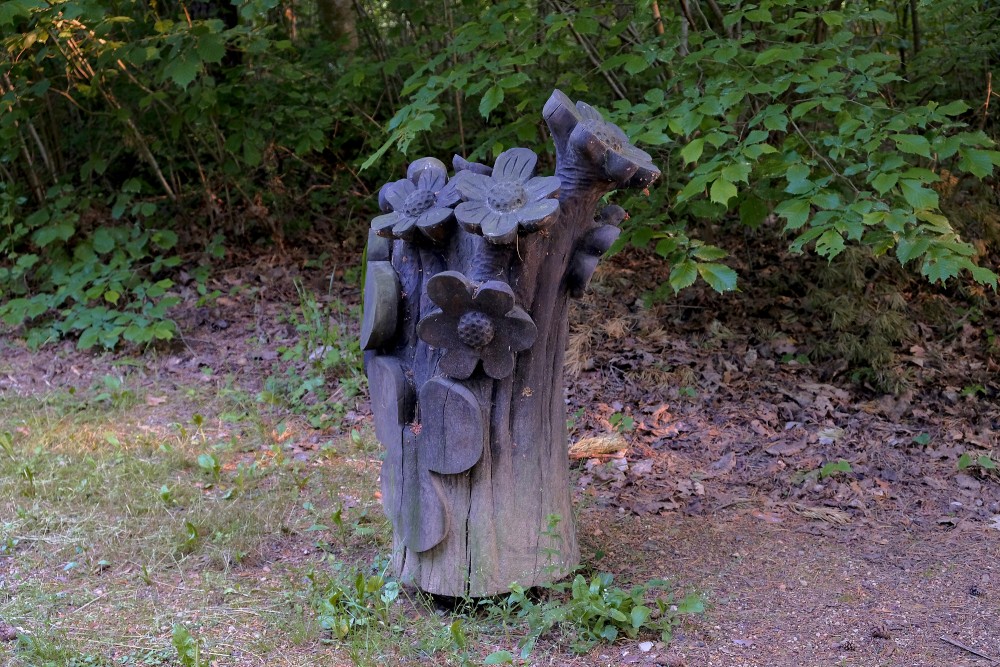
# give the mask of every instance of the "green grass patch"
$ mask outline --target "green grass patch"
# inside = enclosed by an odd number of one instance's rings
[[[0,619],[17,628],[17,640],[0,645],[0,662],[11,667],[153,665],[183,666],[282,664],[399,664],[480,665],[584,651],[620,636],[657,638],[677,623],[676,605],[649,586],[618,590],[605,574],[586,585],[565,583],[488,600],[460,600],[449,606],[398,585],[388,568],[393,536],[376,498],[380,448],[368,430],[316,443],[322,434],[296,422],[270,427],[275,421],[237,391],[199,403],[199,414],[178,403],[171,419],[165,403],[150,403],[123,382],[101,381],[86,393],[61,392],[38,397],[0,397]],[[223,420],[220,415],[240,411],[239,419]]]

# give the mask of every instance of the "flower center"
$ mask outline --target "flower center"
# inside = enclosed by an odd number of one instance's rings
[[[494,325],[491,320],[486,314],[479,311],[471,311],[464,314],[460,319],[457,328],[458,337],[461,342],[473,348],[482,348],[493,340],[495,333]]]
[[[489,207],[495,211],[502,213],[507,213],[521,208],[527,203],[527,194],[522,184],[517,181],[500,181],[493,185],[487,197],[487,203]]]
[[[404,202],[401,211],[406,217],[416,217],[422,214],[433,206],[436,200],[434,193],[430,191],[418,189],[410,194]]]

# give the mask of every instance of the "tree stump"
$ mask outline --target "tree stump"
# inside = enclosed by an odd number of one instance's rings
[[[383,504],[394,528],[393,569],[401,581],[443,596],[486,596],[508,591],[514,582],[527,587],[564,577],[578,565],[579,553],[571,508],[563,370],[569,298],[582,295],[600,257],[617,237],[624,210],[611,205],[594,214],[601,197],[616,188],[646,188],[660,175],[649,155],[633,146],[624,133],[585,103],[574,104],[557,89],[542,112],[555,141],[557,165],[555,176],[535,176],[536,154],[518,147],[501,153],[492,168],[455,157],[451,179],[442,161],[425,157],[410,164],[406,178],[385,184],[378,195],[383,214],[373,219],[368,250],[362,333],[376,433],[386,450],[381,476]]]

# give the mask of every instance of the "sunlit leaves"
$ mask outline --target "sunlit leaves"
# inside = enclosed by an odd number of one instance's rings
[[[735,290],[737,282],[737,273],[731,268],[722,264],[710,262],[697,264],[698,274],[717,292],[723,292]]]

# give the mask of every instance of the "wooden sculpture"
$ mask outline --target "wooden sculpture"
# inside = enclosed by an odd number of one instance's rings
[[[567,339],[568,299],[583,294],[600,257],[617,237],[624,210],[607,205],[594,217],[600,199],[613,189],[648,187],[660,174],[648,154],[632,145],[624,133],[585,103],[575,103],[557,89],[542,110],[556,145],[556,175],[535,177],[536,155],[525,147],[501,152],[492,168],[455,157],[451,179],[442,161],[425,157],[410,164],[406,178],[384,185],[378,196],[383,214],[373,219],[368,248],[362,334],[376,433],[386,450],[381,476],[383,503],[394,529],[393,567],[398,578],[425,591],[444,596],[486,596],[507,591],[512,583],[529,586],[563,577],[578,564],[579,554],[571,508],[562,366]]]

